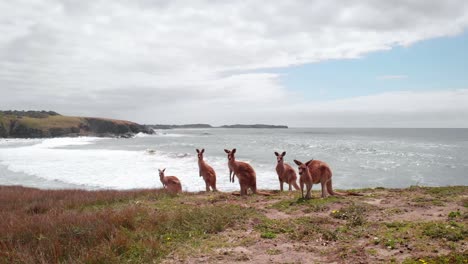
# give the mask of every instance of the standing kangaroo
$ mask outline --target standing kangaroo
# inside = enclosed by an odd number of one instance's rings
[[[277,153],[279,152],[274,152],[277,158],[277,163],[276,170],[280,184],[280,190],[283,191],[283,183],[287,183],[289,186],[289,191],[293,190],[292,189],[291,184],[297,190],[299,190],[299,186],[297,184],[296,179],[297,181],[297,176],[295,170],[288,164],[284,163],[284,159],[283,159],[286,154],[286,151],[281,154]]]
[[[203,156],[205,149],[200,150],[196,148],[196,152],[198,153],[199,177],[203,177],[204,180],[206,185],[206,192],[210,192],[210,186],[213,191],[217,191],[216,186],[216,174],[213,168],[209,165],[203,160]]]
[[[231,181],[231,174],[232,176],[232,182],[234,182],[234,176],[238,176],[240,187],[240,196],[247,195],[248,188],[249,190],[250,188],[255,195],[257,193],[256,180],[256,174],[252,166],[247,163],[235,160],[236,149],[235,148],[231,151],[224,149],[227,154],[228,160],[228,166],[230,171],[229,176]]]
[[[160,168],[159,170],[159,174],[161,183],[162,183],[164,188],[168,190],[169,192],[174,193],[182,192],[182,189],[180,180],[175,176],[164,176],[165,171],[166,169],[161,170]]]
[[[298,166],[300,177],[300,184],[301,188],[302,198],[304,198],[304,185],[306,185],[306,190],[307,192],[305,198],[307,199],[311,199],[311,193],[312,185],[320,183],[322,189],[322,193],[321,197],[324,198],[329,194],[331,195],[346,196],[364,196],[361,194],[353,192],[341,193],[333,191],[332,184],[332,172],[330,168],[327,163],[317,160],[310,160],[304,164],[297,160],[293,160]]]
[[[335,194],[332,189],[332,180],[331,182],[332,173],[330,167],[324,162],[317,160],[311,160],[305,163],[305,164],[297,160],[293,160],[298,166],[300,177],[300,182],[302,198],[304,198],[304,184],[306,187],[306,194],[305,199],[311,199],[311,193],[312,185],[320,183],[322,188],[322,193],[321,197],[324,198],[326,197],[328,192],[331,196]]]

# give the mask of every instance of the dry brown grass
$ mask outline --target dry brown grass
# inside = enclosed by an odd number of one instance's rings
[[[119,203],[142,197],[158,194],[155,190],[129,191],[100,191],[92,192],[80,190],[51,190],[45,191],[19,187],[0,187],[0,239],[0,263],[45,263],[72,262],[80,258],[85,259],[94,257],[92,253],[97,248],[103,247],[100,253],[104,253],[107,259],[112,259],[112,252],[106,252],[105,248],[112,245],[122,230],[131,230],[135,228],[137,216],[146,213],[137,206],[128,206],[118,209],[113,208],[106,205]]]
[[[252,210],[233,205],[214,206],[210,205],[195,207],[184,202],[184,195],[174,196],[160,190],[110,191],[58,190],[41,190],[19,187],[0,187],[0,263],[140,263],[157,262],[181,246],[194,243],[195,247],[205,240],[209,240],[210,236],[223,231],[247,220]]]

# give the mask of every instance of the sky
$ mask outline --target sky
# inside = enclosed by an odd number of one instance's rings
[[[107,0],[85,1],[63,0],[18,0],[0,2],[0,110],[52,110],[67,115],[118,118],[149,124],[209,123],[215,125],[242,123],[284,124],[294,127],[468,127],[468,0],[400,0],[390,1],[288,0],[266,1],[150,0]]]

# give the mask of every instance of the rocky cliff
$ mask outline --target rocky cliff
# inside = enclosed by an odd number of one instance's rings
[[[129,137],[139,132],[152,134],[153,130],[149,127],[128,121],[100,118],[63,116],[55,112],[37,111],[0,111],[0,137],[7,138],[37,138],[54,137],[77,136],[108,136]]]

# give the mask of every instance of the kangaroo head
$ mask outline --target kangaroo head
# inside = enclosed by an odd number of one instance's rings
[[[295,164],[299,166],[298,167],[299,175],[304,176],[310,176],[310,172],[309,171],[308,166],[312,160],[309,161],[305,163],[305,164],[300,161],[296,160],[294,160]]]
[[[234,149],[233,149],[230,151],[226,149],[223,150],[227,153],[228,160],[230,161],[234,161],[235,159],[235,155],[234,155],[236,151],[235,147]]]
[[[166,169],[164,168],[165,169],[160,170],[162,169],[158,169],[159,173],[159,175],[161,179],[164,178],[164,174]]]
[[[282,154],[277,153],[279,152],[274,152],[277,158],[277,161],[278,163],[283,162],[283,159],[286,154],[285,150]]]
[[[196,150],[198,154],[198,158],[199,160],[203,160],[203,155],[205,150],[203,148],[201,151],[198,149],[196,149]]]

